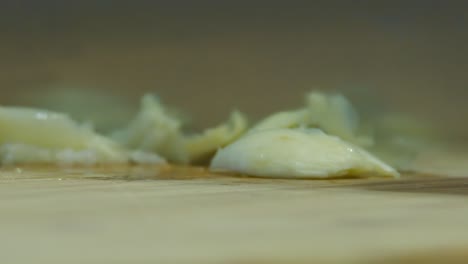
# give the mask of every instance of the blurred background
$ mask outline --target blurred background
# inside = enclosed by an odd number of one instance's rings
[[[116,119],[125,119],[133,115],[142,94],[149,92],[157,93],[166,103],[177,107],[192,117],[194,127],[200,128],[215,124],[225,119],[233,108],[245,111],[253,121],[273,111],[301,106],[304,94],[312,89],[340,91],[368,113],[391,111],[411,115],[442,128],[448,140],[467,141],[468,127],[465,121],[468,113],[467,97],[468,41],[468,1],[311,1],[305,2],[283,1],[257,2],[251,1],[97,1],[15,0],[0,2],[0,104],[11,105],[47,106],[59,97],[69,97],[59,108],[78,102],[78,109],[90,109],[98,114],[112,115]],[[93,100],[80,100],[82,94],[93,94]],[[120,102],[121,107],[105,104],[109,101]]]

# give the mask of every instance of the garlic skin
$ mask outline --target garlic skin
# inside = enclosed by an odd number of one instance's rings
[[[286,178],[323,178],[346,177],[364,177],[368,176],[383,177],[399,177],[398,172],[358,146],[346,142],[337,137],[328,135],[317,129],[307,129],[298,128],[294,129],[267,129],[248,133],[235,142],[218,151],[213,159],[210,167],[211,171],[227,171],[259,177]]]

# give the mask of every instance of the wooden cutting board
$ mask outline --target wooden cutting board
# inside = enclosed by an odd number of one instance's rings
[[[202,168],[155,166],[141,167],[57,168],[37,167],[6,168],[0,169],[0,255],[3,263],[313,263],[464,263],[468,260],[468,178],[448,178],[425,175],[404,175],[401,180],[383,179],[295,180],[247,178],[211,174]]]

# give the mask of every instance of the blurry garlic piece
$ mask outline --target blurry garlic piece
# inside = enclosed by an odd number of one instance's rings
[[[68,84],[44,87],[33,90],[22,96],[33,106],[37,106],[57,112],[66,113],[79,122],[92,122],[92,123],[97,132],[108,132],[121,126],[122,122],[131,118],[136,109],[129,98],[124,95],[117,93],[111,93],[104,89],[100,89],[96,87],[85,87],[75,86]]]
[[[166,107],[155,97],[151,95],[145,95],[142,99],[141,108],[138,114],[130,123],[127,127],[121,130],[114,132],[111,137],[118,142],[127,148],[140,151],[156,153],[172,161],[183,162],[187,162],[189,158],[184,150],[184,139],[181,131],[182,121],[170,115]]]
[[[333,177],[356,176],[397,177],[400,176],[395,170],[359,147],[344,141],[337,137],[328,135],[317,129],[277,129],[265,130],[249,133],[230,145],[218,151],[211,163],[211,171],[228,171],[249,175],[263,177],[294,178],[328,178]]]
[[[423,156],[428,153],[432,153],[444,149],[443,138],[438,130],[440,128],[422,120],[406,115],[394,113],[380,114],[373,122],[375,135],[379,143],[368,149],[377,156],[381,158],[399,170],[416,172],[421,171],[426,171],[431,164],[427,164],[426,167],[414,166],[413,162],[417,162],[418,156]]]
[[[310,92],[306,98],[306,106],[298,110],[277,113],[270,116],[261,121],[249,131],[253,132],[266,129],[283,128],[318,128],[329,134],[337,136],[347,141],[357,145],[367,147],[373,145],[373,138],[366,134],[361,133],[360,128],[359,116],[349,101],[343,96],[339,94],[326,94],[318,92]]]
[[[244,115],[238,111],[234,111],[231,115],[230,119],[225,123],[213,128],[205,130],[202,134],[200,134],[185,137],[185,145],[191,162],[203,161],[213,155],[219,147],[223,147],[240,137],[247,129],[247,121]]]
[[[307,107],[309,116],[307,125],[320,128],[329,134],[337,136],[349,142],[362,146],[369,146],[374,142],[370,136],[359,134],[360,124],[359,115],[350,102],[341,94],[332,94],[328,95],[320,92],[312,92],[307,95]]]
[[[45,162],[86,163],[113,162],[122,162],[128,159],[126,151],[117,144],[111,140],[95,133],[89,125],[81,125],[70,119],[67,115],[44,110],[28,108],[12,107],[0,107],[0,155],[1,163]]]
[[[271,115],[259,122],[259,123],[249,130],[249,132],[253,132],[257,131],[273,129],[280,128],[296,128],[302,126],[308,126],[310,122],[309,121],[309,109],[301,109],[294,111],[287,111],[281,112]]]
[[[182,131],[182,121],[171,114],[163,104],[155,97],[151,95],[145,95],[142,100],[142,106],[140,111],[134,120],[130,122],[128,127],[114,133],[111,137],[129,149],[156,153],[166,158],[171,161],[184,164],[199,161],[208,158],[215,153],[217,149],[230,143],[244,133],[247,128],[247,121],[242,113],[235,111],[231,114],[231,118],[227,123],[211,129],[208,129],[201,134],[187,135]]]

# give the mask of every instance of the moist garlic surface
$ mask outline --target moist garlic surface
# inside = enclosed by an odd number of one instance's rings
[[[38,109],[15,107],[0,107],[0,159],[1,163],[41,163],[45,162],[50,163],[84,163],[91,164],[101,162],[126,162],[128,157],[126,151],[113,141],[95,133],[91,127],[86,125],[81,125],[75,122],[66,115],[49,111]]]
[[[238,140],[217,152],[210,166],[212,171],[230,171],[253,176],[290,178],[295,177],[318,178],[354,176],[398,177],[398,172],[362,148],[371,146],[374,142],[371,136],[362,132],[359,121],[359,117],[349,101],[341,95],[337,94],[330,95],[312,91],[306,98],[306,106],[296,110],[280,112],[267,117],[256,125]]]
[[[211,170],[216,171],[229,171],[252,176],[290,178],[320,178],[350,176],[369,176],[398,177],[398,173],[392,168],[376,158],[363,149],[355,145],[348,143],[337,137],[328,135],[317,129],[290,129],[280,128],[278,129],[268,129],[249,133],[234,143],[218,151],[211,164]]]

